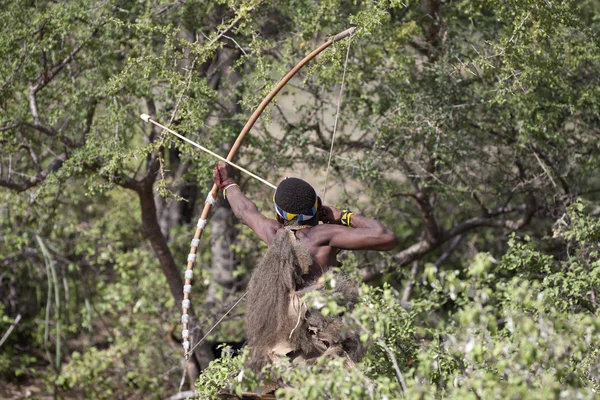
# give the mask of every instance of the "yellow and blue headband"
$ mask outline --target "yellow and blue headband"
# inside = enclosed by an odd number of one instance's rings
[[[318,201],[318,196],[315,196],[315,201],[314,205],[311,209],[309,214],[297,214],[289,213],[285,211],[276,204],[275,199],[275,194],[273,198],[274,207],[277,214],[283,219],[287,221],[292,221],[290,220],[296,219],[300,222],[309,220],[313,218],[317,213]]]

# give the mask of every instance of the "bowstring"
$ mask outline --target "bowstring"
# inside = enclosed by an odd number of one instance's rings
[[[336,114],[335,116],[331,142],[326,173],[326,177],[321,200],[322,204],[326,203],[325,202],[325,196],[327,191],[328,179],[330,171],[331,164],[334,146],[341,106],[343,94],[345,83],[345,79],[349,57],[350,47],[351,47],[352,39],[354,35],[352,35],[349,39],[342,77],[342,81],[338,98]]]
[[[248,293],[248,291],[246,291],[229,309],[208,331],[188,352],[186,352],[185,356],[190,356],[193,352],[199,345],[203,343],[208,336],[225,318],[244,298]]]

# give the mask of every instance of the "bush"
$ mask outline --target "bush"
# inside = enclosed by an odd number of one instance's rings
[[[550,255],[538,249],[544,246],[528,237],[511,236],[507,253],[497,262],[489,253],[478,253],[465,271],[451,270],[437,271],[433,265],[426,266],[416,285],[420,299],[412,302],[410,312],[400,306],[400,294],[388,285],[378,288],[362,285],[362,301],[345,320],[351,327],[362,331],[361,339],[370,345],[365,357],[356,369],[346,369],[342,360],[321,360],[313,366],[273,366],[269,372],[280,377],[288,388],[277,390],[277,397],[285,399],[393,399],[402,397],[402,386],[396,376],[390,350],[396,360],[406,383],[406,398],[497,399],[593,398],[600,389],[599,373],[600,320],[596,318],[597,307],[596,294],[600,286],[600,260],[598,256],[598,220],[585,214],[582,203],[575,203],[561,221],[567,225],[556,231],[555,241],[569,252]],[[202,398],[210,398],[226,380],[238,391],[256,386],[256,382],[242,367],[245,353],[214,362],[197,383]],[[446,315],[434,323],[431,314]]]

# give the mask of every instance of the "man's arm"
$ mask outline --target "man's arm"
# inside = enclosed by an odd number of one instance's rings
[[[255,204],[244,195],[233,179],[233,169],[227,164],[221,161],[215,166],[215,171],[213,175],[213,180],[221,189],[226,188],[227,199],[235,216],[245,225],[252,229],[262,241],[269,245],[277,230],[282,226],[276,220],[270,219],[261,214]]]
[[[233,186],[227,190],[227,198],[234,214],[242,223],[252,229],[262,241],[269,245],[276,233],[276,231],[282,226],[277,221],[266,217],[259,211],[255,204],[244,195],[238,186]]]
[[[397,244],[397,239],[394,233],[376,220],[357,214],[352,214],[350,222],[351,227],[341,225],[342,211],[334,207],[328,206],[322,206],[319,212],[321,221],[330,225],[325,229],[320,229],[319,238],[322,243],[336,248],[350,250],[369,250],[388,251],[393,249]]]

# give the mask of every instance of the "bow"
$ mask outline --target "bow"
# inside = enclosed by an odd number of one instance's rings
[[[211,208],[217,200],[218,186],[214,183],[212,188],[208,194],[206,199],[204,208],[198,221],[196,230],[191,243],[191,247],[187,262],[187,267],[185,272],[184,297],[182,304],[182,337],[186,360],[191,353],[189,339],[189,317],[191,285],[193,276],[193,268],[199,243],[207,223],[207,219]],[[246,136],[269,103],[289,81],[302,67],[319,54],[334,43],[347,37],[354,33],[356,28],[353,27],[338,34],[318,47],[305,57],[292,69],[281,80],[262,101],[246,123],[234,143],[226,158],[227,161],[232,161],[239,149]],[[201,339],[194,347],[201,343]]]

